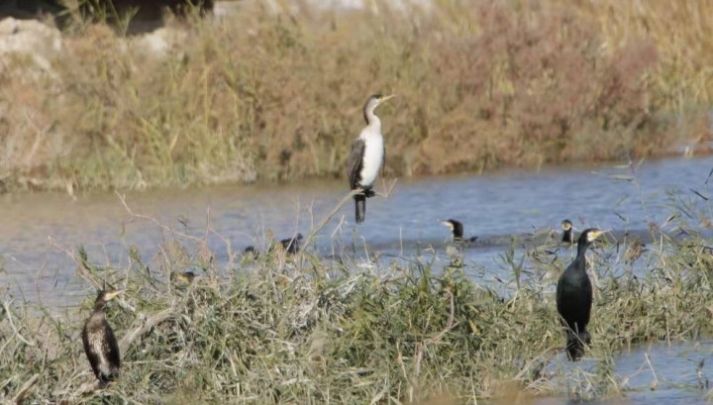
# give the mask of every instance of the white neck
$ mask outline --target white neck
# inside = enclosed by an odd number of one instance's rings
[[[381,124],[379,117],[375,114],[373,109],[369,109],[366,113],[367,123],[368,123],[367,128],[372,128],[377,131],[375,132],[380,132]]]

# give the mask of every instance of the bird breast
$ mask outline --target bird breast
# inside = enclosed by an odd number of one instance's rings
[[[379,134],[370,134],[365,136],[364,135],[365,146],[362,169],[360,175],[360,185],[366,187],[371,187],[374,183],[383,163],[384,151],[383,137]]]
[[[102,330],[100,329],[89,332],[88,337],[89,343],[92,350],[97,356],[99,361],[98,367],[101,373],[109,376],[112,372],[111,367],[106,356],[106,351],[108,343],[105,341],[105,337]]]

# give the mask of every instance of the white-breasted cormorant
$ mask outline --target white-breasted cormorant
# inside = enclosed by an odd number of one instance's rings
[[[105,309],[107,303],[121,293],[121,291],[108,291],[104,289],[99,292],[95,302],[94,309],[91,315],[85,323],[82,333],[82,339],[85,353],[93,371],[100,384],[104,385],[118,377],[121,363],[119,348],[115,337],[113,331],[106,318]]]
[[[477,236],[473,236],[469,238],[464,238],[464,229],[463,225],[460,221],[453,219],[449,219],[441,223],[447,227],[451,230],[454,242],[460,242],[471,243],[475,242],[478,238]]]
[[[600,236],[603,232],[595,228],[591,228],[582,232],[577,242],[577,256],[560,277],[557,285],[556,294],[557,309],[567,330],[567,353],[570,360],[577,361],[584,353],[584,344],[589,344],[591,340],[590,336],[586,329],[590,319],[593,292],[591,282],[586,272],[586,251],[590,244]]]
[[[351,190],[362,189],[363,193],[354,196],[356,222],[360,223],[364,221],[366,209],[366,199],[375,195],[372,189],[379,172],[383,166],[385,155],[385,149],[380,120],[373,111],[382,103],[393,97],[395,95],[384,96],[377,94],[369,97],[363,109],[364,118],[367,125],[360,133],[358,138],[353,142],[347,163],[348,177]]]
[[[561,227],[563,231],[562,238],[562,242],[570,244],[572,244],[575,242],[573,230],[573,226],[572,222],[568,219],[566,219],[561,222]]]

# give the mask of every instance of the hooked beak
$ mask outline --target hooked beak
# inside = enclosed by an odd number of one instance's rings
[[[385,96],[380,99],[380,103],[381,101],[382,103],[396,96],[395,94],[390,94],[392,95]]]
[[[590,236],[592,241],[596,240],[598,238],[603,234],[607,232],[608,231],[600,230],[590,231]]]
[[[117,290],[115,291],[109,292],[105,294],[105,297],[106,301],[112,300],[114,298],[123,293],[123,290]]]

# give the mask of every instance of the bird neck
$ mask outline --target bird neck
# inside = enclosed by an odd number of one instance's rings
[[[586,254],[587,249],[589,245],[589,243],[583,243],[579,242],[577,246],[577,258],[580,260],[585,260]]]
[[[374,108],[366,108],[364,111],[364,117],[366,122],[369,127],[373,127],[380,131],[381,123],[381,122],[379,118],[374,112]]]
[[[463,227],[461,226],[455,225],[453,229],[453,235],[454,239],[463,239]]]
[[[104,312],[106,306],[106,302],[102,301],[98,301],[100,302],[96,302],[94,306],[94,312]]]

